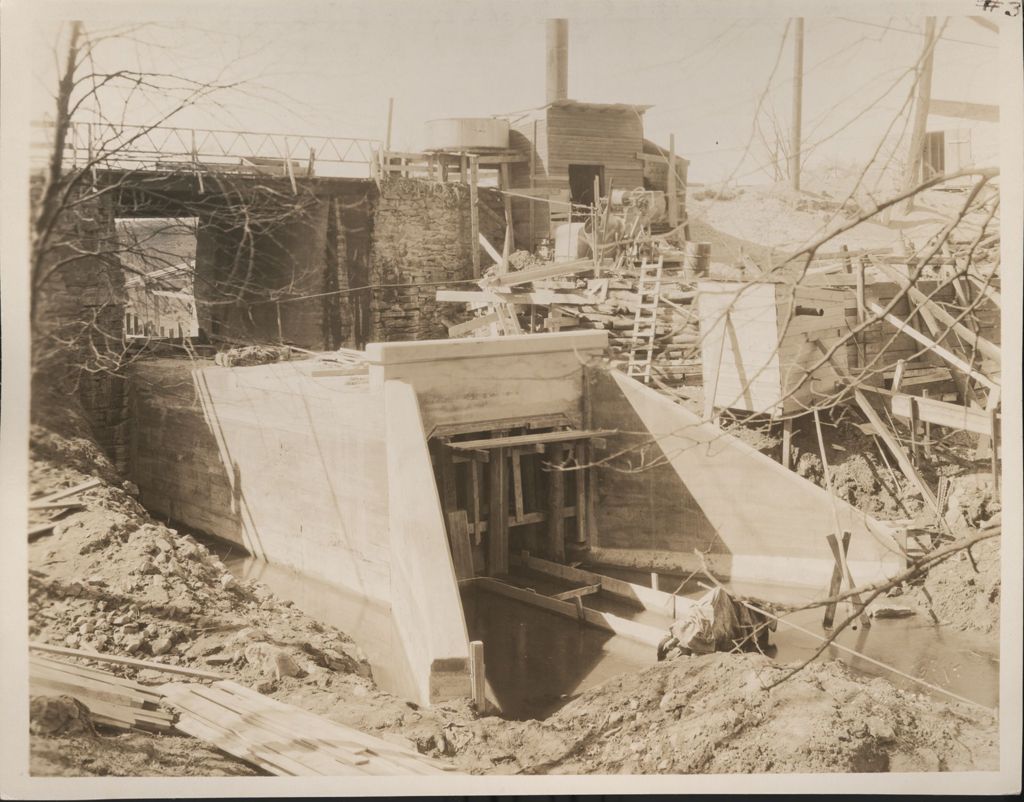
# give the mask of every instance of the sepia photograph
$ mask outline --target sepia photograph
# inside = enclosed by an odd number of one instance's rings
[[[816,791],[1020,793],[1021,545],[1022,3],[1015,0],[916,2],[336,2],[6,2],[2,2],[3,596],[3,798]]]

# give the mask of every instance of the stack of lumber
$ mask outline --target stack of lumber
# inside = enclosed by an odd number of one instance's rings
[[[187,683],[170,683],[160,687],[168,702],[182,712],[175,729],[201,739],[220,749],[276,775],[289,776],[342,776],[426,774],[441,774],[448,767],[410,750],[307,712],[258,693],[226,679],[209,686]]]
[[[94,722],[120,729],[135,729],[153,732],[168,732],[173,725],[173,715],[159,708],[161,696],[153,689],[98,669],[86,667],[31,654],[29,675],[31,696],[71,696],[87,707]]]

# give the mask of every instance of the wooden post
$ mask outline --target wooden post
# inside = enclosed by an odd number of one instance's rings
[[[906,367],[906,359],[898,359],[894,371],[894,373],[890,388],[893,393],[899,392],[902,382]]]
[[[651,582],[651,588],[655,590],[659,590],[659,576],[657,572],[650,572]]]
[[[903,192],[910,192],[921,180],[921,167],[930,101],[935,41],[936,17],[925,17],[924,41],[920,65],[917,75],[917,94],[914,112],[914,122],[909,149],[904,169]],[[909,211],[913,206],[914,199],[912,195],[903,204],[903,211]]]
[[[849,251],[848,247],[845,243],[841,245],[840,250],[845,272],[848,274],[852,272],[852,261],[849,255]]]
[[[840,562],[835,560],[828,592],[830,598],[839,594],[843,578],[843,574]],[[822,626],[826,629],[831,629],[833,625],[837,606],[835,602],[826,605]],[[848,551],[851,535],[849,531],[844,531],[842,539],[842,552],[845,556]],[[835,557],[836,550],[834,534],[828,534],[827,539]]]
[[[483,712],[486,708],[486,685],[484,651],[484,645],[482,641],[477,640],[469,642],[471,693],[473,705],[477,712]]]
[[[536,173],[536,154],[538,127],[537,120],[534,120],[531,144],[529,175],[529,185],[531,190],[535,189]],[[529,240],[527,244],[527,250],[532,252],[536,245],[535,216],[536,201],[531,198],[528,202],[530,214],[530,227]]]
[[[506,466],[507,448],[498,448],[491,452],[489,467],[489,478],[490,482],[489,495],[488,544],[488,574],[493,575],[508,574],[508,484]]]
[[[848,533],[843,531],[839,516],[838,507],[820,424],[820,415],[815,407],[814,416],[817,437],[822,461],[825,484],[831,502],[835,526],[835,533],[827,539],[837,563],[840,567],[850,590],[856,587],[847,563],[845,552],[838,550],[838,537],[847,537]],[[854,595],[850,598],[857,606],[861,607],[860,620],[865,628],[870,628],[870,621],[861,603],[859,595]]]
[[[918,436],[920,424],[920,420],[917,399],[914,397],[910,397],[910,444],[911,456],[915,464],[919,463],[918,448]]]
[[[549,470],[548,537],[547,558],[556,562],[564,562],[565,553],[564,548],[564,518],[563,514],[565,497],[565,474],[559,467],[553,467]],[[555,454],[559,454],[561,449],[548,451],[550,461],[555,461]]]
[[[925,419],[924,424],[923,449],[926,456],[931,457],[931,423]],[[927,399],[930,394],[928,389],[922,389],[922,398]],[[917,404],[915,403],[913,408],[917,411]]]
[[[515,517],[517,520],[523,518],[525,513],[524,508],[523,485],[521,467],[521,455],[518,449],[512,449],[511,455]]]
[[[472,459],[469,464],[471,475],[471,487],[472,497],[471,506],[473,517],[473,539],[474,545],[480,545],[481,541],[481,468],[478,460]]]
[[[792,113],[789,163],[791,184],[794,190],[800,190],[800,161],[802,114],[803,58],[804,40],[804,18],[795,18],[795,23]]]
[[[790,469],[791,455],[791,446],[793,422],[792,418],[786,417],[783,421],[783,429],[782,446],[781,463],[784,468]]]
[[[857,320],[858,324],[862,324],[866,318],[865,295],[865,265],[863,259],[856,259],[856,288]]]
[[[576,484],[576,517],[577,527],[576,542],[581,544],[587,542],[588,515],[587,504],[586,481],[589,468],[584,467],[588,461],[589,448],[586,442],[582,441],[576,445],[576,464],[577,468],[575,472]]]
[[[394,97],[388,99],[388,110],[385,143],[385,151],[391,151],[392,133],[393,109],[394,107]]]
[[[511,187],[510,168],[508,163],[502,163],[500,166],[500,187],[502,191],[503,202],[506,226],[506,247],[509,251],[514,250],[515,244],[512,207],[512,199],[508,192]]]
[[[457,580],[472,579],[475,575],[472,552],[469,537],[467,514],[465,510],[456,510],[448,513],[448,533],[453,566]]]
[[[473,277],[477,279],[481,278],[481,270],[479,248],[479,220],[478,197],[478,157],[472,153],[469,157],[470,171],[470,220],[471,224],[470,239],[472,261]]]
[[[668,209],[669,224],[672,229],[675,229],[679,223],[677,185],[675,149],[674,133],[669,135],[669,151],[667,181]]]
[[[440,441],[438,447],[438,458],[441,480],[441,497],[443,513],[447,516],[457,508],[457,495],[455,480],[455,467],[451,450],[445,441]]]

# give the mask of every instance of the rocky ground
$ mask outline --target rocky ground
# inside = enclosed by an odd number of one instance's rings
[[[997,759],[998,729],[991,716],[895,689],[889,682],[852,677],[838,662],[814,665],[775,689],[764,689],[782,670],[760,655],[721,655],[673,660],[588,690],[545,721],[510,722],[493,715],[478,717],[464,700],[423,709],[376,689],[361,650],[342,632],[315,621],[256,582],[236,580],[204,545],[151,519],[135,498],[135,487],[122,479],[87,437],[61,436],[49,428],[33,427],[31,482],[37,496],[99,476],[102,484],[79,495],[86,508],[66,514],[52,532],[30,543],[29,623],[31,640],[214,670],[276,698],[421,751],[471,773],[554,773],[950,770],[993,768]],[[121,734],[88,724],[88,718],[42,697],[33,700],[31,770],[36,775],[193,776],[258,774],[257,770],[194,739],[173,735]],[[952,607],[956,583],[939,574],[932,581],[935,609]],[[155,671],[109,666],[114,673],[157,685],[168,678]]]

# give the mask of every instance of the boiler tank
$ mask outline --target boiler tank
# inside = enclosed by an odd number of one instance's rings
[[[489,118],[444,118],[432,120],[426,123],[427,150],[470,151],[493,149],[509,149],[509,122],[503,119]]]

